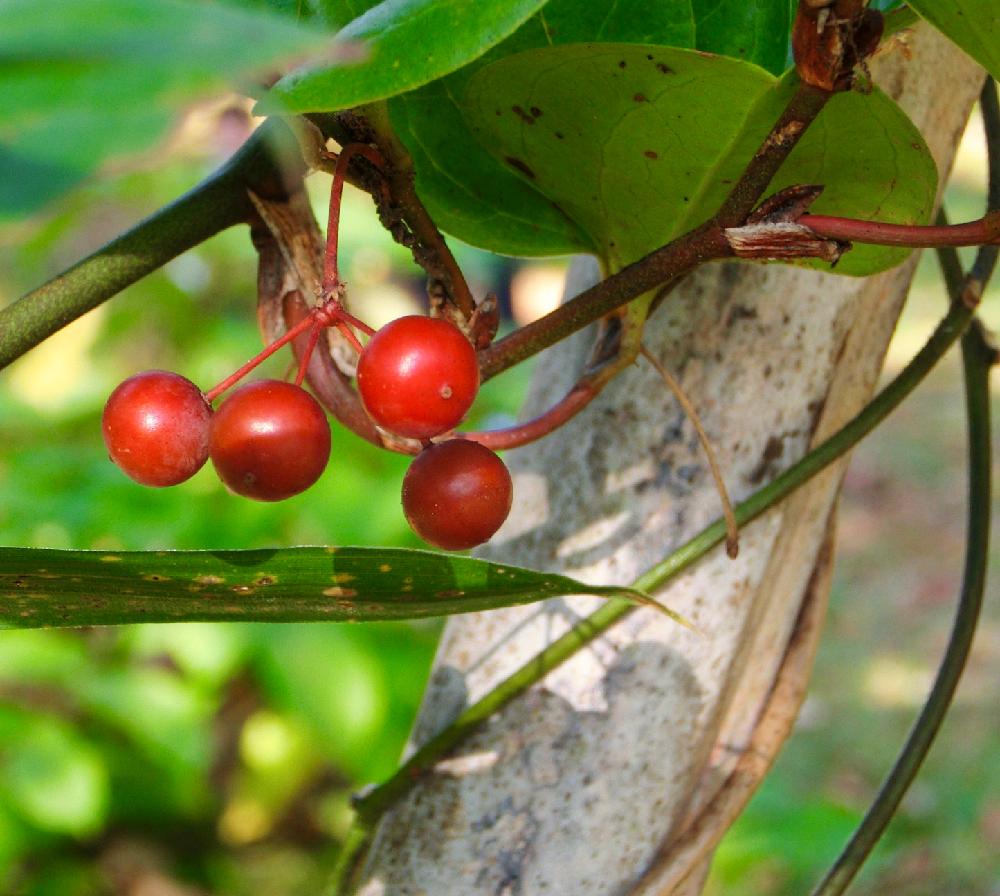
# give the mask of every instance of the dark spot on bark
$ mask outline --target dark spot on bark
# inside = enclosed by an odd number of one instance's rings
[[[731,307],[730,316],[730,321],[743,320],[753,320],[758,318],[758,314],[755,308],[736,304]]]
[[[825,406],[825,398],[821,398],[810,402],[807,406],[807,410],[810,415],[810,425],[809,430],[810,434],[814,433],[818,425],[820,418]]]
[[[683,482],[690,484],[694,481],[700,471],[700,467],[695,464],[685,464],[677,467],[675,472],[677,478]]]
[[[533,171],[524,161],[512,156],[505,156],[504,159],[510,166],[516,169],[531,179],[536,179],[536,175]]]
[[[770,436],[767,441],[757,466],[749,476],[750,484],[759,485],[768,474],[774,462],[782,457],[784,450],[783,438]]]

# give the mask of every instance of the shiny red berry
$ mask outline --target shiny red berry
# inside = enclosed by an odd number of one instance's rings
[[[278,501],[300,493],[315,483],[327,465],[331,443],[330,427],[326,415],[316,400],[301,387],[283,381],[263,380],[249,383],[236,390],[221,403],[213,418],[210,436],[210,457],[221,480],[235,493],[261,501]]]
[[[427,439],[451,430],[461,422],[475,398],[479,385],[479,372],[475,349],[456,326],[446,320],[414,315],[392,321],[374,334],[360,355],[357,372],[357,382],[364,406],[376,424],[397,435],[418,439]]]
[[[164,487],[184,482],[199,470],[208,456],[209,434],[212,410],[199,388],[188,379],[169,371],[153,370],[130,377],[114,389],[105,406],[102,419],[102,433],[111,459],[132,479],[147,486]]]
[[[402,488],[402,505],[409,524],[420,537],[432,545],[448,550],[463,550],[485,542],[499,529],[509,513],[512,501],[512,480],[506,466],[496,454],[479,443],[463,439],[453,439],[426,447],[411,463],[404,478]]]

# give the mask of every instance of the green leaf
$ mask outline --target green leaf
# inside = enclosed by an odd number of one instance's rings
[[[796,89],[794,72],[778,80],[760,68],[731,59],[664,47],[602,44],[547,48],[502,59],[480,70],[469,83],[463,106],[472,131],[508,168],[558,206],[591,240],[612,270],[632,262],[712,216]],[[876,90],[867,96],[854,93],[836,96],[797,147],[775,181],[775,189],[790,183],[825,183],[826,190],[815,211],[904,223],[926,223],[936,188],[936,168],[918,131],[893,102]],[[844,256],[837,272],[867,275],[900,262],[907,250],[860,247]]]
[[[0,105],[0,216],[28,213],[86,178],[109,158],[146,149],[160,139],[184,104],[314,51],[331,52],[329,32],[306,28],[269,13],[192,0],[62,0],[53,14],[41,14],[32,0],[5,0],[0,6],[0,81],[3,85],[3,101]]]
[[[791,15],[788,0],[772,0],[751,4],[682,0],[667,0],[651,5],[645,0],[622,0],[610,5],[581,0],[550,0],[546,7],[503,43],[456,73],[388,101],[393,124],[415,161],[417,191],[440,228],[471,244],[510,255],[551,255],[598,251],[593,242],[561,208],[494,158],[471,134],[459,107],[469,82],[484,65],[527,50],[555,45],[604,42],[665,45],[734,54],[779,73],[786,68]],[[593,116],[596,104],[586,111]]]
[[[569,594],[625,597],[648,605],[652,599],[628,589],[592,586],[561,576],[494,564],[474,558],[403,549],[301,547],[246,551],[108,552],[0,548],[0,625],[19,628],[116,624],[136,622],[214,620],[267,621],[370,621],[424,618],[517,605]]]
[[[978,62],[995,78],[1000,78],[1000,7],[995,0],[909,0],[909,6]]]
[[[363,58],[355,64],[299,69],[280,80],[258,106],[264,112],[309,112],[334,111],[376,101],[425,84],[463,66],[502,40],[545,4],[546,0],[442,0],[383,0],[346,25],[338,34],[338,41],[356,45]]]

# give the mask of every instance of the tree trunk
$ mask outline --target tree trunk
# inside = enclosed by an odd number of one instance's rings
[[[839,463],[743,530],[736,561],[716,550],[657,596],[697,624],[695,634],[646,609],[637,611],[492,719],[383,819],[364,872],[361,893],[441,896],[675,894],[700,892],[711,851],[774,759],[801,702],[825,607],[832,552],[832,519],[843,466]],[[916,262],[915,256],[893,271],[862,280],[782,266],[716,263],[699,270],[668,298],[647,329],[646,345],[678,376],[705,423],[735,500],[750,494],[853,416],[869,398]],[[515,513],[488,554],[494,560],[563,571],[596,583],[626,583],[719,515],[719,502],[694,431],[654,370],[641,359],[583,414],[543,441],[507,455],[515,477]],[[588,597],[450,620],[414,736],[419,744],[596,605]],[[921,26],[909,41],[910,60],[897,50],[875,61],[875,79],[913,118],[945,173],[982,80],[981,71],[934,32]],[[542,356],[526,411],[531,416],[566,392],[590,345],[581,333]]]

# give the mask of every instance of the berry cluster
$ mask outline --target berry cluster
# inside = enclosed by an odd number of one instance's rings
[[[237,388],[213,410],[210,401],[288,339],[288,334],[207,394],[179,374],[154,369],[126,379],[108,398],[101,425],[110,457],[132,480],[158,487],[179,484],[194,475],[209,458],[221,480],[232,492],[261,501],[283,500],[309,488],[325,470],[331,451],[330,429],[325,412],[301,384],[308,359],[303,360],[296,383],[262,379]],[[375,424],[396,435],[420,440],[424,446],[405,474],[402,490],[403,509],[412,529],[428,543],[449,550],[464,550],[490,539],[508,515],[512,498],[512,480],[503,462],[484,445],[459,437],[433,444],[430,439],[448,433],[463,420],[479,389],[477,356],[469,340],[450,322],[419,316],[400,318],[374,333],[359,354],[357,380],[361,401]],[[307,323],[314,328],[361,323],[325,308]]]
[[[403,510],[413,530],[430,544],[449,550],[467,549],[488,540],[506,519],[513,499],[511,478],[501,459],[480,443],[456,437],[436,444],[429,441],[453,430],[464,418],[476,396],[480,381],[477,357],[470,341],[452,322],[417,315],[400,318],[376,332],[346,311],[340,299],[345,291],[338,272],[338,234],[343,187],[352,158],[362,157],[380,171],[385,163],[377,150],[365,144],[350,144],[338,155],[331,190],[327,239],[319,304],[299,323],[207,393],[178,374],[153,370],[127,379],[111,394],[103,414],[103,433],[111,459],[136,481],[150,486],[167,486],[186,481],[210,458],[221,480],[235,493],[258,500],[278,501],[300,493],[317,481],[328,463],[331,447],[330,427],[322,407],[301,385],[322,330],[336,327],[358,353],[357,382],[361,403],[375,424],[391,434],[420,441],[423,447],[404,476],[402,495]],[[270,380],[249,383],[233,391],[213,413],[212,402],[283,345],[308,332],[308,342],[294,383]],[[354,330],[369,335],[364,347]]]

